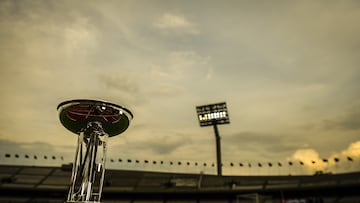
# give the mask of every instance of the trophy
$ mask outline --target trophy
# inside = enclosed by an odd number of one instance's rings
[[[71,100],[60,103],[57,108],[59,113],[59,117],[60,121],[65,128],[78,135],[76,152],[72,170],[71,183],[67,198],[67,202],[100,202],[103,189],[106,156],[108,137],[112,137],[123,133],[128,127],[133,117],[132,113],[126,108],[109,102],[93,100],[85,100]]]

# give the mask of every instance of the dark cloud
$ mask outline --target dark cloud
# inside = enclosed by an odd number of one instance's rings
[[[253,153],[253,156],[266,157],[276,156],[280,155],[284,156],[288,155],[294,151],[301,146],[302,142],[298,142],[294,140],[300,141],[301,138],[296,137],[291,135],[278,134],[255,132],[241,132],[227,136],[223,136],[222,139],[224,144],[224,150],[227,150],[232,153],[241,154],[241,152],[247,151],[247,155]]]
[[[99,81],[106,86],[106,88],[114,89],[123,92],[136,94],[139,93],[139,88],[137,83],[137,79],[133,79],[126,75],[123,75],[111,73],[102,73],[98,75],[98,77]]]
[[[324,120],[323,123],[325,129],[328,130],[360,130],[360,112],[352,112],[342,117],[332,120]]]
[[[166,155],[171,153],[177,150],[181,147],[190,143],[190,140],[183,135],[178,133],[175,133],[175,134],[162,137],[157,139],[153,139],[146,141],[147,145],[150,146],[151,146],[151,150],[152,150],[158,154]],[[142,143],[143,147],[145,144],[146,143]]]
[[[0,139],[0,147],[1,151],[9,153],[29,153],[33,154],[60,153],[58,152],[63,153],[69,155],[75,152],[75,150],[74,146],[56,146],[48,143],[42,142],[32,142],[28,143],[24,142],[15,142],[3,139]]]
[[[134,156],[136,157],[137,155],[143,157],[148,158],[148,156],[158,156],[165,157],[175,153],[182,154],[187,157],[187,152],[183,152],[179,151],[183,147],[190,145],[192,141],[185,135],[181,133],[173,132],[151,132],[152,135],[141,139],[136,138],[127,140],[124,144],[117,145],[113,147],[111,147],[111,151],[119,155]]]

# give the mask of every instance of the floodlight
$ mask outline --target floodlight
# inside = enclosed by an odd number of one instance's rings
[[[230,122],[226,104],[225,102],[220,102],[222,103],[217,103],[213,104],[198,106],[196,108],[198,118],[200,126],[202,127],[209,126],[213,126],[216,140],[217,164],[217,170],[218,176],[222,176],[222,173],[221,150],[220,137],[218,130],[217,125],[225,124],[229,124]]]
[[[226,103],[224,102],[220,103],[219,103],[207,105],[197,106],[196,109],[200,126],[203,127],[213,125],[214,123],[219,124],[230,124]]]

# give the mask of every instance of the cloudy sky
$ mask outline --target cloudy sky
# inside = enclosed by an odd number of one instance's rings
[[[207,0],[191,1],[146,0],[134,1],[11,1],[1,0],[0,6],[0,142],[3,151],[26,150],[41,152],[55,151],[59,153],[72,152],[77,138],[59,123],[56,107],[62,101],[74,99],[101,99],[125,106],[133,112],[134,118],[128,130],[120,136],[111,138],[109,156],[148,160],[183,160],[216,163],[214,134],[212,127],[202,128],[198,124],[195,106],[226,101],[228,107],[231,125],[219,126],[222,142],[222,155],[224,163],[254,162],[300,160],[311,166],[310,161],[350,156],[360,162],[360,2],[356,1],[211,1]]]

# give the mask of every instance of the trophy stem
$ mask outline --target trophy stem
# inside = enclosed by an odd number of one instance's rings
[[[105,171],[105,165],[107,145],[107,140],[108,136],[103,130],[101,123],[97,121],[93,122],[89,122],[83,132],[81,132],[78,138],[78,145],[76,151],[75,159],[72,173],[71,184],[68,195],[67,202],[100,202],[101,198],[103,184]],[[97,150],[100,146],[103,150]]]

